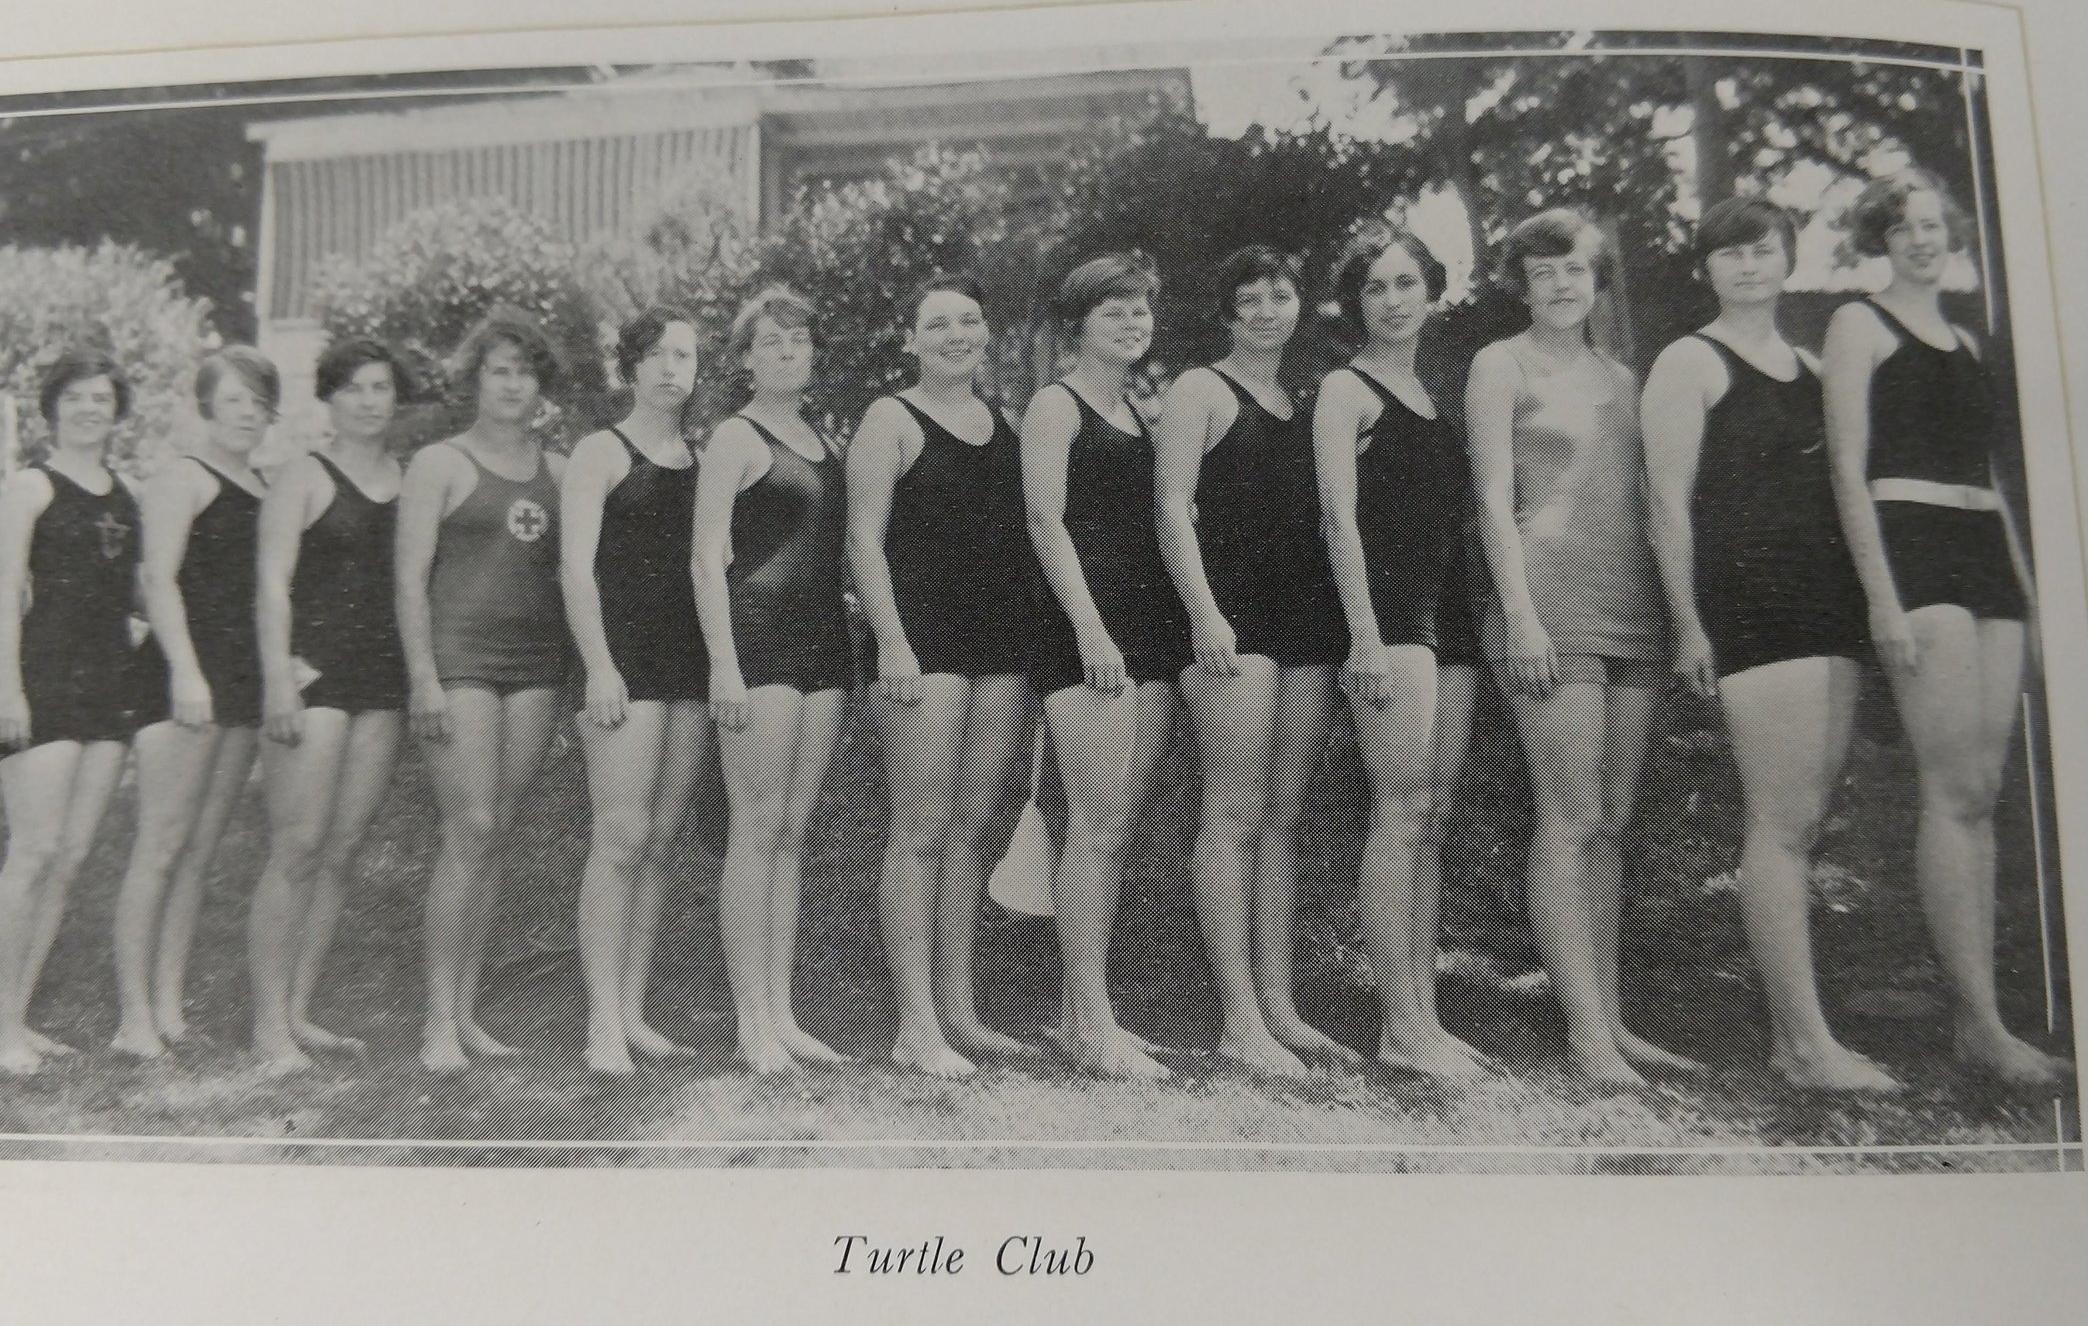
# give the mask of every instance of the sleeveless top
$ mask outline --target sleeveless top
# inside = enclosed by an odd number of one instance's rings
[[[1195,496],[1198,544],[1214,600],[1227,612],[1240,603],[1298,594],[1328,578],[1309,413],[1296,407],[1288,420],[1275,415],[1243,384],[1213,366],[1212,370],[1238,400],[1234,422],[1203,458]]]
[[[255,620],[257,523],[261,499],[198,457],[188,457],[216,479],[219,492],[192,520],[178,579],[190,640],[208,680],[219,663],[248,675],[258,670],[258,650]]]
[[[487,468],[466,448],[444,442],[469,462],[478,476],[473,490],[441,521],[429,589],[435,656],[444,675],[472,676],[485,667],[496,671],[562,656],[567,632],[559,583],[558,495],[546,458],[539,454],[529,480],[511,480]]]
[[[1064,525],[1075,547],[1090,595],[1114,641],[1127,658],[1140,655],[1168,656],[1173,638],[1180,634],[1180,604],[1159,551],[1153,508],[1153,456],[1142,419],[1136,433],[1119,428],[1064,382],[1057,382],[1078,407],[1081,422],[1068,451]]]
[[[32,602],[21,625],[20,664],[26,682],[32,676],[127,667],[132,652],[129,626],[141,549],[141,521],[138,506],[126,486],[111,473],[111,491],[98,495],[48,465],[36,465],[49,480],[53,498],[35,522],[27,561]]]
[[[963,440],[905,397],[891,397],[911,414],[922,431],[923,445],[915,461],[895,483],[884,547],[900,618],[912,634],[913,623],[949,618],[1013,626],[1009,616],[1029,593],[1031,552],[1021,479],[1018,437],[999,409],[991,409],[993,428],[988,441],[976,445]]]
[[[1506,342],[1523,378],[1514,405],[1512,441],[1516,490],[1516,517],[1524,549],[1526,574],[1536,614],[1560,654],[1592,654],[1621,659],[1659,659],[1665,650],[1665,613],[1648,535],[1636,380],[1621,364],[1593,350],[1566,370],[1552,370],[1513,340]]]
[[[393,575],[397,498],[380,501],[370,498],[329,457],[313,455],[332,481],[335,496],[303,534],[290,592],[292,651],[326,674],[340,672],[390,676],[404,673],[403,655],[396,624]]]
[[[1952,331],[1954,348],[1944,351],[1924,341],[1874,298],[1866,304],[1898,339],[1897,348],[1875,367],[1870,386],[1869,479],[1904,478],[1984,488],[1992,488],[1991,456],[1999,423],[1990,375],[1978,356]]]
[[[1349,365],[1345,368],[1377,396],[1382,408],[1366,435],[1370,444],[1357,455],[1357,521],[1374,603],[1401,596],[1433,603],[1440,593],[1454,541],[1462,531],[1468,464],[1453,426],[1439,407],[1434,418],[1423,417],[1370,372]]]
[[[693,457],[689,466],[669,469],[652,461],[617,427],[609,430],[624,447],[630,463],[626,474],[604,497],[595,568],[603,620],[612,658],[620,658],[634,635],[643,634],[680,642],[676,647],[702,653],[690,567],[693,507],[698,468]]]
[[[1845,556],[1825,441],[1824,404],[1820,380],[1802,359],[1796,359],[1797,375],[1789,381],[1770,376],[1717,338],[1693,333],[1716,352],[1727,368],[1728,389],[1706,414],[1692,505],[1692,526],[1697,546],[1713,560],[1791,545]]]
[[[728,568],[728,585],[734,590],[754,595],[775,607],[829,613],[841,602],[847,516],[840,458],[825,453],[818,462],[807,460],[759,422],[743,414],[736,416],[753,427],[770,451],[770,468],[737,497],[731,527],[732,559]]]

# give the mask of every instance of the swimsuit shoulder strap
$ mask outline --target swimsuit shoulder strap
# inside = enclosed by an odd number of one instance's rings
[[[618,425],[610,425],[608,430],[623,446],[632,465],[636,465],[642,462],[650,463],[648,459],[631,441]]]

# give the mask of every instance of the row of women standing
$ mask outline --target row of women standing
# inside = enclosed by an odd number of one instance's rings
[[[307,1012],[355,858],[409,726],[425,749],[442,831],[427,904],[424,1063],[437,1072],[508,1051],[473,1016],[505,837],[552,732],[570,644],[587,676],[580,729],[596,819],[578,907],[593,1069],[686,1052],[645,1020],[647,974],[675,837],[715,739],[731,817],[718,904],[742,1061],[757,1072],[841,1057],[797,1025],[791,990],[805,834],[840,736],[851,670],[844,565],[870,624],[892,816],[878,892],[899,1015],[894,1060],[944,1076],[1036,1049],[981,1023],[971,967],[980,891],[1039,692],[1066,793],[1067,823],[1052,886],[1065,971],[1058,1050],[1095,1073],[1158,1078],[1169,1070],[1114,1016],[1107,971],[1118,892],[1179,699],[1202,753],[1195,901],[1222,1002],[1222,1053],[1272,1074],[1356,1055],[1299,1016],[1291,972],[1297,826],[1343,690],[1373,792],[1357,893],[1384,1015],[1377,1059],[1436,1078],[1474,1078],[1495,1065],[1443,1026],[1434,1003],[1440,847],[1484,670],[1512,705],[1536,796],[1529,911],[1582,1075],[1628,1087],[1645,1067],[1694,1068],[1623,1025],[1618,951],[1622,859],[1657,693],[1673,673],[1725,706],[1748,807],[1741,894],[1770,1009],[1775,1069],[1804,1087],[1893,1090],[1887,1071],[1836,1042],[1819,1007],[1807,934],[1807,862],[1847,747],[1861,653],[1884,661],[1921,763],[1920,888],[1952,993],[1960,1058],[2007,1081],[2050,1084],[2069,1069],[2004,1029],[1993,991],[1993,814],[2021,670],[2026,602],[2020,553],[1992,487],[1993,395],[1970,338],[1944,320],[1937,293],[1964,227],[1936,182],[1916,172],[1873,183],[1851,213],[1856,247],[1890,259],[1891,285],[1835,315],[1823,370],[1780,337],[1774,314],[1794,245],[1790,219],[1758,199],[1710,208],[1696,246],[1719,316],[1662,353],[1645,391],[1586,334],[1610,261],[1599,232],[1573,212],[1541,213],[1512,232],[1499,267],[1532,323],[1472,363],[1461,436],[1414,371],[1417,342],[1445,272],[1414,236],[1372,231],[1349,246],[1332,284],[1357,350],[1302,409],[1278,379],[1301,306],[1297,263],[1261,247],[1228,258],[1214,282],[1231,352],[1172,384],[1151,434],[1125,391],[1151,340],[1156,274],[1138,257],[1106,254],[1073,270],[1054,305],[1074,365],[1033,397],[1019,429],[975,392],[990,333],[968,277],[931,280],[909,310],[917,383],[874,403],[843,454],[802,417],[816,353],[814,309],[780,288],[751,300],[730,331],[750,396],[695,456],[682,436],[699,328],[671,308],[635,318],[616,347],[632,413],[558,460],[527,429],[558,366],[529,323],[495,314],[458,353],[477,419],[400,470],[383,445],[403,374],[382,345],[332,346],[317,371],[336,436],[265,485],[245,463],[277,403],[274,371],[251,350],[214,355],[197,380],[207,439],[147,489],[141,575],[154,640],[143,698],[119,683],[139,516],[101,455],[128,392],[114,363],[68,355],[42,393],[54,448],[7,489],[0,589],[28,605],[0,631],[0,728],[10,841],[0,900],[0,1064],[22,1073],[63,1048],[26,1027],[27,1001],[131,733],[137,731],[141,821],[116,918],[122,1049],[147,1056],[182,1038],[181,980],[203,874],[263,730],[272,843],[249,922],[256,1049],[280,1070],[347,1042]]]

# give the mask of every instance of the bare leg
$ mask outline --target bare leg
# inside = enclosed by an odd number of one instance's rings
[[[1439,935],[1443,848],[1460,789],[1469,746],[1479,682],[1479,669],[1462,664],[1438,665],[1437,673],[1437,703],[1429,779],[1430,787],[1428,819],[1416,861],[1416,897],[1426,909],[1425,925],[1430,936]],[[1455,1052],[1485,1064],[1490,1058],[1444,1029],[1443,1034]],[[1426,988],[1430,1016],[1438,1027],[1442,1026],[1436,1004],[1437,982],[1430,981]]]
[[[249,908],[248,952],[254,1047],[267,1071],[280,1075],[312,1066],[294,1035],[290,1016],[295,966],[312,903],[320,857],[329,832],[347,746],[349,715],[336,708],[307,709],[302,736],[295,747],[272,741],[263,744],[264,793],[270,821],[270,848]]]
[[[465,948],[470,939],[474,886],[488,855],[495,850],[495,807],[501,744],[502,709],[499,695],[477,687],[456,687],[447,692],[451,724],[449,740],[423,744],[439,819],[439,845],[430,878],[423,925],[428,990],[421,1061],[432,1072],[460,1072],[468,1063],[461,1035],[459,1003]]]
[[[797,1023],[791,991],[794,968],[803,864],[812,818],[842,734],[847,698],[847,691],[835,687],[806,695],[801,709],[791,789],[769,881],[770,926],[768,972],[771,1021],[784,1048],[799,1062],[844,1063],[849,1059],[805,1032]]]
[[[36,908],[33,946],[29,952],[23,994],[25,1009],[31,1004],[60,927],[69,893],[93,847],[111,797],[120,779],[129,748],[125,742],[105,741],[86,744],[72,778],[72,790],[57,856],[45,873]],[[31,1028],[27,1031],[30,1042],[44,1057],[69,1056],[77,1051]]]
[[[1770,1066],[1797,1087],[1822,1090],[1893,1091],[1899,1084],[1865,1058],[1846,1049],[1832,1035],[1819,1001],[1810,936],[1810,872],[1813,851],[1847,752],[1859,684],[1856,664],[1843,658],[1811,657],[1763,665],[1721,680],[1720,695],[1743,788],[1747,829],[1738,874],[1743,915],[1772,1022]]]
[[[1353,1061],[1355,1052],[1305,1023],[1296,1008],[1293,963],[1298,837],[1311,778],[1321,765],[1331,728],[1334,681],[1331,667],[1308,666],[1282,670],[1277,692],[1267,810],[1254,857],[1254,951],[1257,986],[1266,1024],[1276,1039],[1295,1053]]]
[[[30,1038],[26,1017],[33,988],[38,914],[61,851],[84,749],[79,742],[61,741],[42,744],[0,759],[0,796],[3,800],[9,839],[4,864],[0,864],[0,1073],[29,1075],[41,1068],[42,1054]]]
[[[113,1047],[134,1056],[148,1058],[164,1054],[166,1047],[153,1012],[152,975],[169,877],[188,840],[204,796],[221,733],[215,726],[196,732],[169,721],[148,725],[134,739],[137,764],[137,829],[126,873],[118,893],[114,921],[114,952],[120,1016]]]
[[[404,731],[404,716],[396,711],[375,711],[356,714],[350,722],[344,766],[336,789],[331,826],[321,850],[292,983],[290,1014],[292,1034],[305,1049],[362,1051],[362,1041],[326,1030],[311,1020],[309,1009],[345,903],[346,890],[354,875],[360,849],[389,791]]]
[[[954,818],[944,840],[941,887],[936,900],[937,926],[935,993],[941,1024],[954,1048],[967,1055],[1023,1056],[1037,1053],[1036,1047],[988,1029],[979,1018],[974,978],[974,955],[981,895],[991,862],[1006,845],[1005,839],[989,846],[988,837],[1009,797],[1020,753],[1029,747],[1030,690],[1025,678],[1005,675],[978,679],[974,686],[955,790]]]
[[[478,876],[458,995],[458,1028],[465,1048],[472,1054],[497,1057],[516,1053],[515,1049],[491,1036],[476,1020],[474,1009],[503,878],[506,846],[509,842],[521,799],[540,774],[543,760],[558,722],[556,689],[534,688],[503,697],[498,779],[494,809],[494,850],[486,856]]]
[[[161,915],[157,949],[154,954],[152,1000],[156,1025],[166,1042],[177,1045],[189,1036],[184,1012],[185,980],[206,887],[223,833],[247,785],[256,754],[258,733],[255,727],[221,728],[204,796],[182,855],[176,863]]]
[[[640,701],[629,704],[624,722],[614,729],[603,729],[582,715],[577,725],[584,746],[593,817],[590,847],[579,891],[578,928],[581,965],[589,1005],[585,1057],[591,1072],[629,1076],[634,1070],[624,1018],[626,962],[629,956],[634,896],[653,829],[652,817],[667,734],[667,707],[657,702]]]
[[[2022,1041],[2005,1028],[1998,1006],[1993,955],[1995,880],[1993,820],[2014,725],[2022,667],[2023,631],[2018,621],[1974,620],[1961,608],[1938,604],[1911,614],[1921,664],[1913,672],[1892,674],[1895,694],[1919,764],[1922,805],[1916,848],[1917,873],[1931,936],[1954,1000],[1956,1053],[1962,1062],[2010,1084],[2040,1088],[2054,1086],[2072,1075],[2071,1065]]]
[[[1222,1025],[1219,1053],[1257,1071],[1286,1076],[1303,1075],[1304,1064],[1271,1034],[1263,1015],[1250,949],[1254,923],[1254,865],[1266,815],[1280,671],[1262,654],[1239,657],[1237,675],[1217,677],[1197,663],[1182,672],[1182,694],[1198,732],[1202,789],[1199,828],[1192,864],[1196,909],[1221,1004]]]
[[[651,966],[675,841],[711,756],[712,737],[707,705],[697,701],[681,701],[668,706],[667,733],[652,815],[652,828],[631,905],[629,945],[625,954],[622,985],[624,1031],[631,1049],[654,1059],[682,1056],[695,1053],[658,1032],[645,1019],[644,1012],[651,975]]]
[[[737,731],[721,728],[718,735],[722,771],[730,809],[730,829],[719,887],[721,942],[737,1016],[737,1056],[755,1073],[782,1072],[796,1063],[782,1043],[772,1017],[768,968],[771,949],[770,874],[782,837],[797,761],[798,731],[805,701],[801,693],[788,687],[764,686],[749,693],[746,724]]]
[[[878,697],[873,703],[885,741],[890,826],[878,888],[884,945],[893,982],[899,1024],[890,1057],[899,1065],[946,1078],[968,1074],[975,1066],[948,1043],[934,999],[935,913],[972,696],[969,678],[937,673],[921,678],[921,703],[909,706]]]

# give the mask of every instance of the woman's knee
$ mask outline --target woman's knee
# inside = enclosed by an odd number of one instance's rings
[[[1771,811],[1748,810],[1746,817],[1746,836],[1749,843],[1764,846],[1776,851],[1800,857],[1809,857],[1817,846],[1825,824],[1824,807],[1782,808]]]
[[[10,832],[6,848],[6,865],[12,870],[24,873],[31,880],[41,880],[61,865],[65,850],[56,836],[30,832],[28,826],[10,826]]]
[[[784,849],[789,836],[787,797],[745,797],[731,807],[731,836],[735,844],[742,845],[764,857],[771,856]]]
[[[650,846],[652,834],[652,817],[648,808],[632,805],[618,805],[597,812],[593,823],[591,850],[596,859],[619,871],[635,869],[642,863]]]
[[[314,875],[324,860],[325,843],[323,834],[310,825],[299,824],[282,829],[272,834],[270,844],[270,862],[274,869],[293,880],[304,881]]]
[[[938,859],[948,843],[953,840],[956,830],[956,817],[949,801],[941,798],[902,799],[895,796],[892,803],[890,838],[892,849],[896,852],[925,859]]]
[[[1244,779],[1215,782],[1206,787],[1201,803],[1200,835],[1207,841],[1246,846],[1259,838],[1269,821],[1269,809],[1265,789],[1247,784]]]
[[[1965,768],[1948,768],[1939,770],[1924,769],[1921,774],[1921,797],[1925,814],[1938,815],[1974,828],[1991,823],[2002,787],[2002,781],[1998,771],[1988,772]]]
[[[499,815],[491,799],[451,808],[442,818],[441,832],[444,842],[453,849],[477,857],[491,849],[500,828]]]

